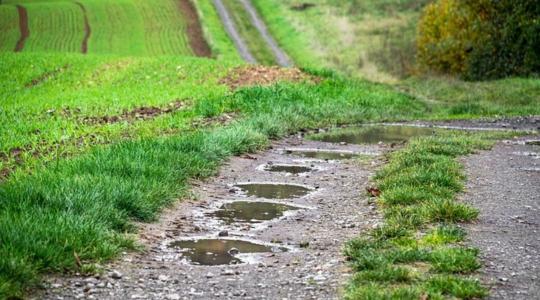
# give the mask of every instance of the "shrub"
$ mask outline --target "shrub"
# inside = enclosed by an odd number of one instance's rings
[[[418,26],[418,37],[417,41],[418,57],[418,62],[424,70],[433,70],[437,72],[459,75],[467,79],[489,79],[515,75],[532,75],[540,72],[540,7],[536,0],[480,0],[476,1],[456,0],[438,0],[425,8]]]

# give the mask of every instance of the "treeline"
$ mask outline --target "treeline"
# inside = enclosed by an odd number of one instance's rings
[[[528,76],[540,74],[540,0],[438,0],[426,6],[418,25],[417,48],[417,57],[419,66],[422,70],[457,75],[468,80],[494,79],[509,76]]]

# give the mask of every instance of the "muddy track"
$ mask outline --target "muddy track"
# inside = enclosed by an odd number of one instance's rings
[[[351,160],[330,161],[299,157],[279,149],[319,148],[330,151],[357,152],[378,155],[389,148],[377,145],[354,146],[307,141],[294,137],[273,144],[273,150],[232,158],[221,168],[219,175],[204,182],[195,183],[194,193],[199,200],[183,202],[165,212],[158,223],[143,225],[140,231],[140,241],[148,249],[143,253],[127,254],[119,261],[107,266],[105,274],[99,277],[48,278],[49,289],[39,298],[54,299],[92,298],[99,299],[327,299],[339,299],[344,284],[351,274],[341,250],[344,243],[353,237],[380,224],[380,217],[365,193],[366,186],[377,165]],[[248,241],[282,250],[250,255],[238,256],[244,263],[217,265],[195,265],[186,260],[172,244],[190,239],[215,238],[221,241]],[[273,219],[255,223],[248,221],[254,218],[250,215],[240,220],[235,218],[232,223],[218,217],[220,208],[234,203],[295,206],[295,210],[285,212]],[[270,183],[274,187],[280,183],[291,184],[297,194],[268,193],[255,196],[240,192],[231,185]],[[268,167],[286,169],[298,165],[309,172],[302,174],[270,171]],[[208,251],[215,253],[223,250],[217,246]],[[379,161],[374,155],[369,161]],[[201,255],[209,255],[205,249]]]
[[[26,39],[29,37],[30,33],[28,25],[28,16],[26,8],[20,5],[16,5],[18,11],[19,17],[19,23],[21,36],[17,42],[14,52],[19,52],[23,50],[25,43]]]
[[[214,5],[217,10],[221,20],[226,30],[236,47],[240,55],[244,61],[255,64],[257,61],[250,51],[247,45],[241,36],[230,14],[226,8],[221,0],[213,0]]]
[[[196,10],[193,4],[190,0],[179,0],[179,5],[181,13],[184,15],[184,19],[187,23],[187,32],[189,41],[191,48],[197,56],[202,57],[211,57],[212,53],[210,48],[207,42],[204,37],[199,18]]]
[[[82,43],[81,48],[81,52],[85,55],[88,51],[88,41],[91,35],[91,29],[88,18],[87,14],[86,9],[83,4],[79,2],[75,2],[76,5],[80,7],[83,13],[84,19],[84,28],[85,34]]]
[[[286,53],[280,48],[278,44],[269,32],[264,22],[260,17],[252,4],[250,0],[240,0],[240,1],[248,13],[252,24],[259,32],[269,48],[270,48],[274,55],[278,64],[283,67],[289,67],[293,65],[292,61],[290,59]]]

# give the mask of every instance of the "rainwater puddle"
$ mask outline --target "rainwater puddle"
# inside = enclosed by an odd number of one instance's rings
[[[298,174],[307,173],[315,170],[311,167],[298,165],[294,165],[272,164],[268,164],[263,167],[264,172],[265,171],[274,172],[281,172],[293,174]]]
[[[525,144],[527,145],[540,146],[540,140],[529,140],[525,141]]]
[[[170,244],[169,247],[180,249],[182,256],[192,264],[201,265],[226,265],[243,263],[247,260],[250,254],[274,252],[286,252],[288,249],[284,247],[270,246],[242,240],[224,239],[199,239],[195,240],[190,240],[176,241]]]
[[[234,186],[239,189],[248,196],[253,196],[261,198],[272,199],[283,199],[296,198],[304,196],[310,193],[313,190],[305,186],[292,184],[276,183],[242,183],[234,185]]]
[[[342,151],[320,150],[304,150],[298,149],[300,150],[287,150],[283,151],[287,154],[290,154],[301,157],[306,158],[321,160],[339,160],[350,159],[358,156],[358,154],[352,152]]]
[[[218,210],[207,215],[221,220],[227,224],[238,223],[258,223],[282,217],[287,211],[293,211],[301,208],[279,203],[266,202],[234,201],[236,202],[226,203],[221,206],[219,210]]]
[[[333,143],[340,143],[344,142],[350,144],[375,144],[380,142],[389,143],[395,143],[404,142],[413,137],[433,135],[435,131],[431,128],[408,126],[363,126],[359,127],[332,130],[328,132],[313,135],[312,138],[319,141]]]

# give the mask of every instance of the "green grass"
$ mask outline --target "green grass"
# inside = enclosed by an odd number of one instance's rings
[[[31,51],[72,52],[80,52],[82,42],[84,35],[84,24],[83,13],[79,6],[69,2],[58,2],[52,3],[38,2],[40,3],[23,4],[28,13],[28,23],[30,34],[22,50],[26,52]]]
[[[380,170],[374,178],[381,192],[378,202],[384,216],[384,224],[366,236],[358,237],[347,244],[345,252],[355,273],[347,288],[345,299],[417,299],[423,295],[433,299],[452,297],[463,299],[481,298],[487,295],[487,290],[476,280],[470,278],[480,266],[478,259],[478,250],[469,248],[462,244],[466,233],[457,224],[474,220],[478,214],[477,210],[456,200],[456,194],[462,191],[464,178],[461,164],[457,162],[457,158],[480,149],[489,149],[496,139],[510,137],[516,133],[504,132],[472,133],[453,131],[442,131],[434,136],[413,138],[403,149],[389,155],[389,163]]]
[[[116,1],[94,0],[81,0],[80,3],[85,7],[91,31],[90,38],[88,42],[88,53],[103,54],[134,55],[148,55],[152,56],[167,55],[193,55],[186,32],[186,23],[177,1],[173,0],[148,1],[142,0],[120,0]],[[60,0],[10,0],[5,3],[22,4],[28,11],[30,34],[23,51],[28,52],[80,52],[84,34],[84,22],[82,9],[72,1]],[[0,18],[8,20],[10,25],[0,32],[0,38],[10,42],[9,46],[1,46],[0,51],[12,51],[16,42],[13,38],[15,29],[10,28],[18,24],[18,16],[15,20],[13,14],[14,5],[1,5]],[[215,49],[223,47],[223,41]]]
[[[240,1],[234,0],[223,0],[224,5],[228,10],[237,28],[239,33],[245,42],[250,52],[254,56],[258,63],[266,65],[275,65],[276,63],[274,55],[259,32],[251,22],[249,15]]]
[[[18,40],[20,36],[19,21],[19,16],[16,7],[11,5],[0,5],[0,16],[2,16],[0,19],[0,51],[13,51]]]

